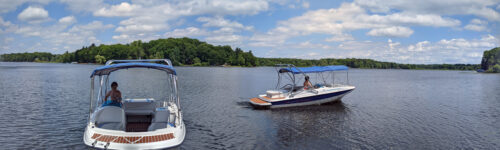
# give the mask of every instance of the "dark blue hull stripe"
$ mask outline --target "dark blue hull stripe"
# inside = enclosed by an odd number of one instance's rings
[[[273,106],[274,105],[278,105],[289,104],[300,103],[314,101],[324,99],[341,95],[349,92],[353,90],[352,88],[351,90],[341,91],[342,92],[337,92],[326,94],[319,95],[315,96],[299,98],[290,100],[279,101],[277,102],[271,102]]]

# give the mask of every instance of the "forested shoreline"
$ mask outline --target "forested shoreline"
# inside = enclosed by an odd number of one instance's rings
[[[500,73],[500,47],[499,47],[488,50],[483,53],[483,56],[481,64],[481,69],[486,72],[496,73]]]
[[[272,66],[276,64],[293,64],[297,66],[314,66],[337,65],[345,65],[354,68],[383,69],[433,69],[456,70],[475,70],[480,68],[481,66],[477,64],[402,64],[390,62],[383,62],[370,59],[358,59],[354,58],[338,59],[329,58],[313,60],[288,58],[263,58],[255,57],[251,51],[246,52],[239,48],[232,49],[230,46],[215,46],[195,39],[185,38],[170,38],[166,39],[160,39],[147,42],[137,41],[127,44],[102,45],[97,46],[93,44],[87,47],[83,47],[73,52],[66,52],[63,54],[53,54],[45,52],[23,53],[18,53],[4,54],[0,55],[0,61],[17,62],[47,62],[68,63],[72,62],[83,63],[102,63],[112,59],[160,59],[167,58],[171,60],[173,65],[180,66],[242,66],[246,67],[265,66]]]

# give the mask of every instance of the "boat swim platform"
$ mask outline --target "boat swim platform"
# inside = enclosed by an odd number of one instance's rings
[[[121,136],[105,135],[96,133],[95,132],[91,138],[91,139],[95,139],[95,140],[108,143],[108,142],[126,144],[131,144],[148,143],[159,142],[168,140],[173,139],[175,138],[173,134],[173,133],[164,134],[152,136]]]
[[[252,98],[251,97],[250,102],[252,105],[252,106],[263,107],[267,107],[272,105],[271,103],[263,100],[259,98],[255,97],[256,98]]]

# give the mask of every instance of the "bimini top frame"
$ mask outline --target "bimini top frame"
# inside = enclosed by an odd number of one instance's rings
[[[306,76],[307,73],[319,73],[322,77],[324,76],[320,73],[327,72],[332,72],[332,78],[334,78],[333,72],[338,71],[346,71],[347,73],[347,83],[349,83],[348,72],[349,67],[342,65],[321,66],[303,67],[296,67],[292,64],[276,64],[275,66],[278,73],[278,82],[276,86],[276,90],[289,88],[292,89],[296,87],[296,80],[295,78],[296,74],[301,74],[305,76]],[[282,74],[287,74],[291,82],[291,84],[287,84],[282,87],[280,87],[281,82],[282,78]],[[293,90],[289,90],[289,94],[292,94]],[[326,85],[326,81],[324,78],[323,80]],[[287,86],[291,86],[292,87],[287,87]]]
[[[290,72],[294,74],[311,73],[315,73],[333,71],[339,71],[348,70],[348,67],[343,65],[322,66],[303,67],[296,67],[290,64],[288,64],[286,68],[282,68],[279,70],[279,74],[280,73]]]
[[[122,69],[135,68],[148,68],[160,70],[164,71],[170,74],[176,75],[176,71],[175,70],[171,64],[170,60],[166,59],[149,59],[147,60],[111,60],[107,61],[105,66],[99,67],[94,70],[90,77],[97,76],[108,75],[112,72],[115,71]],[[162,64],[152,63],[155,62],[165,63],[166,64]]]
[[[177,107],[177,111],[181,111],[180,103],[180,99],[178,95],[178,90],[177,77],[176,72],[172,65],[171,61],[167,59],[148,59],[144,60],[111,60],[107,61],[105,66],[102,66],[95,69],[90,76],[91,80],[90,103],[89,114],[93,113],[93,105],[98,106],[103,99],[104,94],[102,93],[107,93],[107,87],[109,79],[109,75],[113,72],[118,70],[132,68],[144,68],[155,69],[163,71],[168,74],[168,80],[171,84],[170,85],[172,90],[170,96],[169,101],[176,103]],[[98,76],[100,85],[97,98],[96,104],[93,104],[94,98],[94,77]],[[163,107],[167,105],[166,101],[163,101]],[[90,119],[90,114],[88,118]]]

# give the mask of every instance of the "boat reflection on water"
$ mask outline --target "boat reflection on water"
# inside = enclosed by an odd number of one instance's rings
[[[334,101],[336,102],[327,103],[320,105],[313,105],[306,107],[293,107],[268,110],[270,115],[270,120],[273,120],[274,124],[274,130],[271,134],[275,134],[270,137],[278,138],[272,141],[279,141],[279,143],[273,143],[273,145],[265,145],[269,148],[288,148],[293,147],[297,149],[322,149],[326,145],[330,145],[339,148],[345,147],[337,141],[342,141],[344,140],[332,139],[332,137],[343,137],[343,134],[347,132],[342,130],[348,128],[349,128],[349,121],[352,116],[348,106],[344,103],[340,101]],[[331,142],[329,143],[318,144],[318,142]]]

